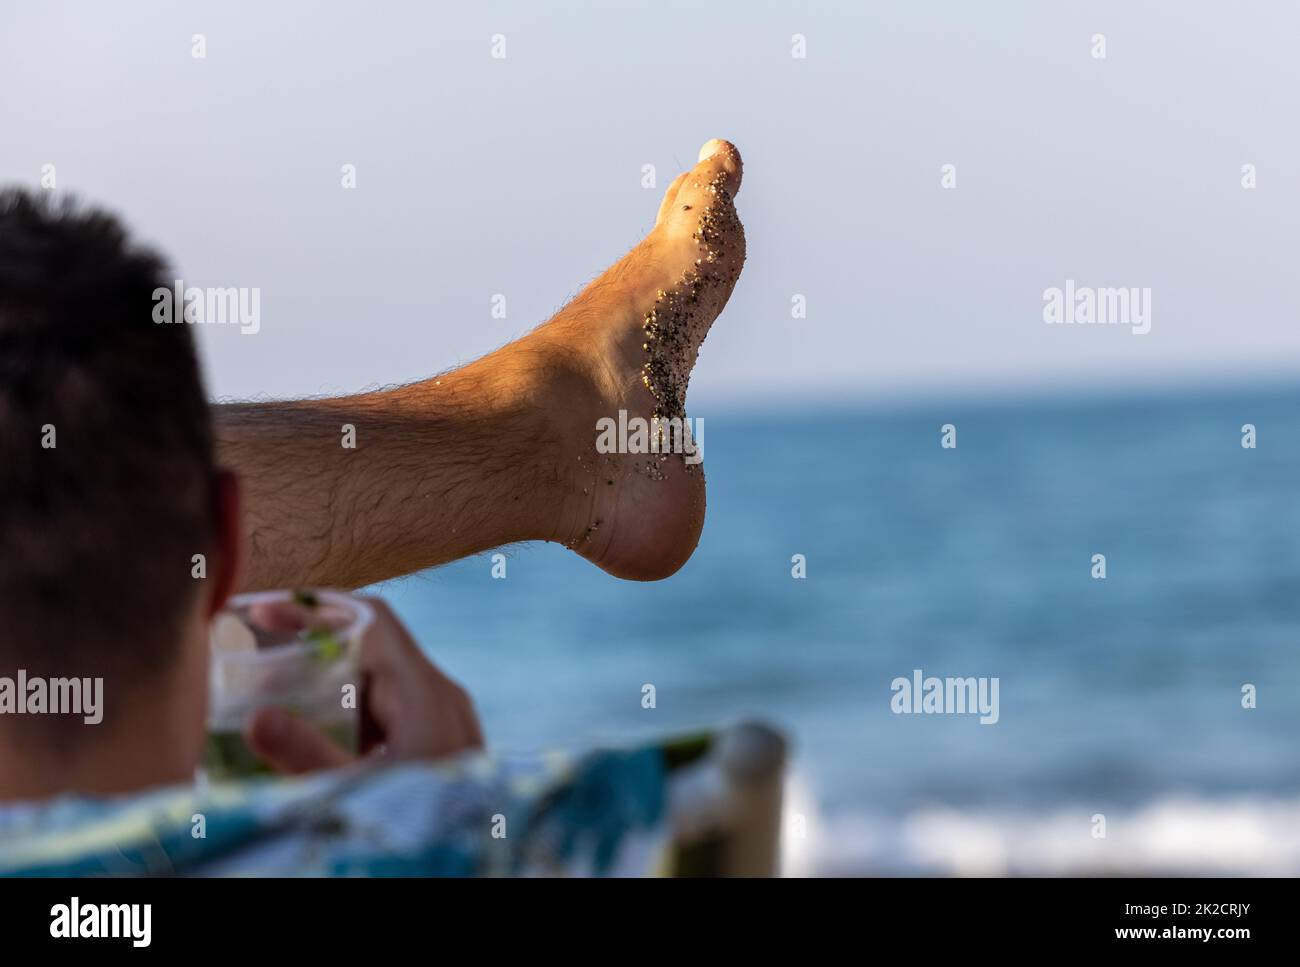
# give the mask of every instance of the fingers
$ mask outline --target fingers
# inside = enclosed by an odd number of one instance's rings
[[[468,692],[448,676],[423,652],[383,599],[365,597],[376,617],[362,644],[362,664],[366,674],[365,711],[381,734],[387,752],[397,758],[441,758],[484,746],[483,733]]]
[[[462,748],[456,751],[483,749],[486,744],[480,721],[473,703],[472,699],[464,689],[456,686],[462,700],[459,712],[459,716],[462,728]]]
[[[410,668],[413,662],[421,664],[428,663],[428,659],[402,623],[383,598],[373,596],[355,596],[369,605],[374,613],[374,622],[367,630],[362,642],[361,663],[365,671],[376,672],[382,670],[397,672]]]
[[[483,733],[468,693],[430,661],[386,602],[374,596],[356,596],[373,610],[374,620],[362,639],[359,660],[362,683],[359,742],[362,752],[381,751],[397,759],[440,758],[483,747]],[[266,707],[250,715],[243,732],[251,749],[278,772],[292,774],[340,767],[356,759],[352,752],[341,748],[310,723],[282,708]],[[248,617],[264,630],[295,631],[314,626],[327,606],[293,601],[280,601],[256,605],[256,612]]]
[[[340,767],[353,761],[354,756],[336,744],[311,724],[286,710],[277,708],[262,708],[251,714],[244,730],[246,740],[255,753],[273,767],[277,772],[295,774],[316,770]]]
[[[307,604],[297,600],[260,602],[251,606],[248,613],[249,621],[260,629],[271,632],[292,633],[306,629],[346,627],[352,621],[352,615],[346,608],[328,603]]]

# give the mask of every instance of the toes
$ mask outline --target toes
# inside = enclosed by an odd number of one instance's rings
[[[743,169],[740,153],[730,142],[719,139],[712,139],[702,147],[698,157],[698,162],[692,173],[696,177],[692,179],[692,186],[697,181],[704,185],[712,184],[719,176],[723,177],[726,189],[733,196],[739,192]]]
[[[697,164],[692,169],[676,179],[669,188],[656,220],[656,225],[670,220],[684,231],[695,232],[700,217],[706,210],[715,209],[720,200],[730,207],[729,202],[739,189],[742,176],[742,162],[739,152],[730,142],[713,138],[702,147]]]
[[[691,172],[684,172],[676,177],[667,189],[656,218],[656,225],[660,224],[664,219],[668,217],[681,187]]]

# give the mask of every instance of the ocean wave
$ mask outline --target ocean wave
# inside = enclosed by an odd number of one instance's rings
[[[783,837],[783,868],[787,875],[927,875],[982,876],[1161,875],[1300,876],[1300,798],[1229,797],[1215,798],[1178,794],[1164,795],[1127,812],[1106,811],[1079,804],[1040,811],[961,810],[935,805],[895,817],[859,811],[818,815],[807,790],[795,779],[788,785]],[[1095,836],[1098,813],[1105,817],[1104,836]]]

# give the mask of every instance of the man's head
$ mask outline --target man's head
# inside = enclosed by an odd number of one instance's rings
[[[202,663],[193,641],[230,589],[234,568],[233,485],[215,470],[211,423],[189,325],[157,325],[151,317],[154,289],[168,285],[160,257],[133,245],[115,218],[40,195],[10,190],[0,192],[0,677],[103,677],[103,723],[84,727],[80,716],[0,716],[0,798],[4,798],[4,764],[20,735],[60,758],[75,758],[103,743],[154,702],[153,726],[171,728],[163,709],[178,686],[192,692]],[[204,694],[184,696],[202,714]],[[204,555],[202,579],[194,555]]]

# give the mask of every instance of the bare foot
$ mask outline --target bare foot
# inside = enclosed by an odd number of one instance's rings
[[[743,175],[740,155],[730,143],[714,139],[702,147],[698,164],[668,186],[654,229],[641,243],[586,288],[553,319],[521,342],[546,352],[553,375],[544,405],[553,416],[563,469],[559,519],[552,537],[617,577],[650,581],[671,575],[685,563],[697,545],[705,517],[705,484],[702,464],[689,464],[682,453],[603,453],[597,447],[599,421],[637,419],[685,420],[686,389],[701,344],[731,294],[745,259],[745,234],[732,202]]]
[[[244,494],[243,532],[249,558],[240,583],[243,590],[296,586],[359,587],[519,541],[557,540],[619,578],[653,580],[673,574],[692,555],[703,525],[706,495],[702,467],[680,453],[604,452],[600,422],[684,418],[687,387],[700,345],[735,285],[745,257],[744,233],[732,202],[741,180],[741,158],[732,145],[712,140],[701,151],[701,162],[670,185],[651,233],[545,325],[470,364],[415,383],[336,398],[225,405],[216,410],[220,459],[239,474]],[[352,446],[340,445],[340,427],[351,428]]]

